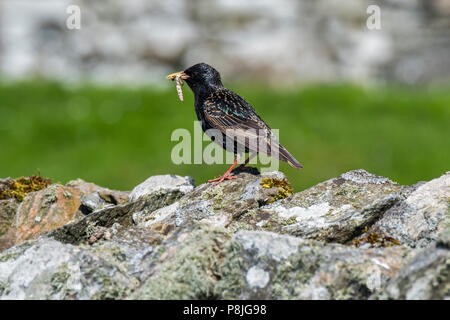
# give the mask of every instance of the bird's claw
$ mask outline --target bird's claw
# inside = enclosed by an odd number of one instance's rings
[[[234,176],[228,175],[230,176],[224,176],[210,180],[208,180],[209,183],[213,182],[217,182],[213,184],[215,185],[213,186],[215,186],[219,184],[225,180],[230,180],[238,178],[236,177],[238,176]]]

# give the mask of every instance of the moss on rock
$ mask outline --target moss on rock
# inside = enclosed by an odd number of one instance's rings
[[[0,199],[7,199],[14,198],[20,202],[23,200],[28,193],[41,190],[52,184],[50,179],[39,176],[34,175],[29,177],[22,177],[14,179],[7,179],[3,181],[0,185]]]
[[[358,247],[362,245],[367,243],[374,247],[388,247],[402,244],[400,242],[400,241],[392,237],[374,232],[371,232],[359,238],[355,239],[352,241],[352,245]]]
[[[284,179],[274,178],[263,178],[260,184],[262,187],[267,189],[274,188],[278,188],[278,192],[268,203],[272,203],[278,200],[287,198],[287,197],[291,196],[294,192],[288,180]]]

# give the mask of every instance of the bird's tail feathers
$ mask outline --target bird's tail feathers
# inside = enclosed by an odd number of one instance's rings
[[[294,168],[298,169],[303,167],[286,149],[282,146],[280,144],[279,149],[279,159],[282,161],[286,162],[292,166]]]
[[[278,148],[278,159],[282,161],[286,162],[292,166],[294,168],[298,169],[303,167],[284,147],[277,141],[274,139],[272,139],[272,151],[275,142]]]

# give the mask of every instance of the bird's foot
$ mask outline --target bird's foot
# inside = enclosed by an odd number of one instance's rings
[[[238,177],[236,176],[228,175],[225,175],[221,176],[221,177],[210,180],[208,180],[209,183],[213,182],[217,182],[213,184],[215,185],[213,186],[215,186],[222,182],[226,180],[230,180],[235,179]]]

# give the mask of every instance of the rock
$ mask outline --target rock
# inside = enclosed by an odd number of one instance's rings
[[[194,188],[193,178],[170,175],[164,175],[162,176],[153,176],[134,188],[128,196],[129,202],[96,210],[88,216],[75,223],[66,225],[66,226],[49,234],[62,242],[76,244],[87,240],[94,234],[112,226],[115,222],[123,226],[130,226],[139,221],[139,217],[144,216],[148,213],[169,205]],[[94,193],[90,193],[85,199],[87,205],[90,205],[89,200],[93,202],[92,206],[96,207],[98,202],[98,197]]]
[[[15,222],[16,212],[19,205],[19,202],[14,199],[8,199],[6,200],[0,200],[0,252],[12,246],[16,243],[16,226]]]
[[[79,210],[85,214],[89,214],[93,212],[104,208],[127,203],[128,201],[128,192],[122,192],[108,189],[104,189],[87,194],[81,196],[80,200],[81,204]]]
[[[361,249],[338,244],[330,244],[262,231],[238,231],[233,237],[221,268],[222,276],[217,286],[217,290],[222,293],[221,299],[366,299],[373,293],[380,289],[405,263],[409,249],[401,247],[385,249]]]
[[[224,258],[224,249],[231,236],[230,232],[220,227],[214,227],[208,224],[202,223],[198,225],[189,224],[184,228],[177,229],[172,235],[158,246],[158,263],[152,271],[141,274],[141,286],[128,298],[135,299],[214,299],[220,298],[219,293],[214,289],[221,275],[219,268]]]
[[[127,203],[128,201],[129,192],[119,191],[101,187],[96,185],[92,183],[86,182],[82,179],[79,179],[68,182],[66,185],[78,189],[82,194],[80,201],[81,202],[80,211],[85,214],[88,214],[94,211],[105,208],[105,207],[115,205]]]
[[[176,198],[189,192],[193,190],[195,186],[194,180],[190,177],[184,177],[173,175],[159,175],[157,176],[153,176],[149,178],[134,188],[129,195],[129,201],[132,202],[142,199],[148,199],[152,197],[158,193],[164,194],[169,197]]]
[[[424,247],[436,241],[440,233],[450,227],[450,172],[447,173],[436,179],[430,181],[419,186],[403,200],[397,203],[393,206],[370,228],[369,232],[374,232],[388,234],[397,239],[402,243],[414,247]]]
[[[82,212],[86,214],[103,207],[114,206],[128,201],[128,193],[104,188],[80,179],[71,181],[65,185],[54,184],[50,185],[50,180],[41,177],[33,176],[15,179],[20,182],[28,183],[18,195],[21,202],[15,199],[0,200],[0,252],[15,244],[19,244],[25,240],[35,238],[42,234],[83,218]],[[3,182],[9,182],[13,179],[2,179]],[[92,201],[94,198],[98,202]]]
[[[209,295],[212,287],[216,282],[214,275],[207,274],[215,269],[213,257],[220,258],[222,242],[231,237],[226,230],[214,230],[206,226],[181,229],[169,239],[155,249],[151,230],[133,226],[127,228],[121,227],[111,228],[111,239],[96,242],[91,245],[85,243],[76,245],[62,243],[46,236],[9,249],[0,256],[0,298],[5,299],[118,299],[127,298],[146,299],[151,297],[166,298],[173,296],[196,298]],[[204,260],[205,255],[210,257]]]
[[[94,192],[86,195],[83,195],[80,199],[81,204],[80,209],[84,214],[89,214],[96,210],[101,209],[108,205],[100,196],[98,192]]]
[[[281,172],[267,172],[260,175],[255,175],[244,172],[239,174],[239,179],[226,181],[216,186],[206,183],[196,188],[191,192],[187,194],[174,204],[169,207],[154,211],[148,211],[144,214],[140,215],[136,222],[151,228],[153,224],[160,223],[168,224],[174,227],[179,227],[186,223],[194,221],[199,222],[208,222],[215,226],[230,227],[238,229],[242,227],[247,228],[253,228],[239,223],[240,216],[251,210],[286,197],[294,193],[290,187],[289,183]]]
[[[98,210],[87,216],[73,223],[67,224],[62,227],[51,232],[47,235],[65,243],[76,244],[85,243],[89,241],[90,237],[111,227],[116,223],[122,226],[128,227],[133,225],[132,214],[142,210],[149,204],[143,200],[134,202],[110,207],[100,210]]]
[[[40,191],[28,194],[17,210],[16,217],[16,226],[17,230],[16,237],[16,243],[20,243],[28,239],[32,239],[44,233],[62,226],[72,220],[77,212],[80,205],[80,194],[78,190],[72,187],[68,187],[56,184],[54,184]]]
[[[121,248],[115,247],[105,248],[100,252],[94,250],[90,251],[41,236],[39,240],[32,242],[28,242],[8,250],[0,257],[0,298],[5,299],[121,299],[133,288],[137,285],[137,281],[130,275],[126,273],[126,259],[133,257],[122,256]]]
[[[248,170],[238,173],[238,179],[223,182],[217,186],[207,183],[194,188],[192,179],[175,176],[158,176],[149,178],[129,194],[115,191],[105,200],[96,186],[79,181],[65,186],[55,185],[28,195],[20,206],[14,199],[0,201],[0,229],[5,243],[10,240],[9,233],[19,234],[19,229],[32,221],[45,224],[33,233],[21,232],[29,239],[0,253],[0,299],[442,299],[449,298],[450,230],[448,223],[448,173],[439,178],[410,187],[400,185],[362,170],[351,171],[295,194],[283,173],[277,172],[262,173]],[[76,206],[63,202],[69,188],[83,200],[84,205],[94,211],[75,218],[54,229],[46,216],[37,215],[36,208],[44,207],[49,218],[59,210],[78,213]],[[15,210],[25,210],[19,214],[24,224],[15,224]]]
[[[109,298],[152,299],[227,299],[231,298],[276,299],[364,299],[381,287],[405,262],[404,256],[408,249],[402,247],[366,250],[339,245],[327,245],[314,241],[306,241],[298,238],[261,231],[240,231],[233,236],[229,230],[203,223],[196,226],[190,225],[179,229],[155,247],[148,230],[138,227],[124,228],[114,233],[109,241],[100,241],[92,245],[82,244],[75,246],[44,237],[7,250],[0,257],[0,295],[6,299],[100,299]]]
[[[448,242],[450,232],[449,228],[445,241],[440,241],[430,246],[420,250],[403,268],[390,279],[383,290],[378,292],[371,297],[371,299],[434,300],[446,300],[450,299],[450,242]]]
[[[28,193],[20,203],[13,199],[0,201],[0,224],[1,228],[0,237],[0,252],[14,244],[18,244],[28,239],[33,239],[44,233],[62,226],[74,219],[80,205],[80,193],[76,188],[53,184],[44,189],[34,192]]]
[[[399,185],[386,178],[376,176],[364,170],[355,170],[346,173],[334,179],[331,179],[285,199],[249,212],[236,221],[236,223],[244,223],[254,229],[272,231],[279,233],[286,233],[304,238],[345,243],[362,233],[365,227],[372,224],[383,215],[385,211],[401,200],[409,191],[409,187]]]

